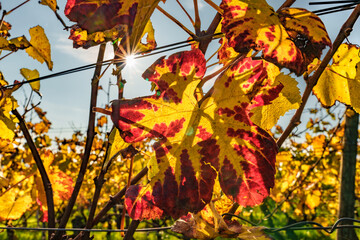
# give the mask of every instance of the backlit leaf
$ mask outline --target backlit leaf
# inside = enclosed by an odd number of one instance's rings
[[[131,49],[132,52],[140,41],[149,19],[160,0],[127,0],[129,1],[121,0],[108,0],[104,1],[100,0],[68,0],[65,9],[65,15],[72,21],[76,22],[82,31],[87,31],[87,34],[97,33],[112,30],[111,32],[116,32],[118,33],[115,39],[122,38],[128,35]],[[90,41],[86,44],[77,44],[77,46],[83,46],[87,47],[91,46],[92,41],[95,43],[99,43],[94,37],[90,37],[85,41]],[[106,38],[104,36],[103,41],[109,41],[110,37]],[[76,40],[72,32],[70,38]],[[85,39],[84,34],[82,34],[83,42]],[[79,36],[77,33],[75,36]]]
[[[31,206],[32,200],[30,194],[25,193],[21,193],[17,188],[11,188],[11,189],[0,196],[0,220],[12,220],[20,218]]]
[[[352,106],[355,111],[359,113],[360,111],[360,98],[358,97],[360,90],[360,68],[359,64],[360,60],[359,53],[359,47],[348,44],[342,44],[334,55],[332,64],[326,68],[320,77],[317,84],[314,88],[313,91],[319,100],[325,107],[329,107],[335,104],[335,100],[351,106]]]
[[[279,11],[280,20],[289,35],[296,45],[303,53],[305,61],[305,65],[309,64],[316,58],[320,58],[323,49],[327,46],[331,47],[331,41],[328,35],[324,25],[320,18],[315,14],[305,9],[297,8],[284,8]]]
[[[26,50],[27,54],[37,60],[41,63],[46,62],[47,65],[50,71],[51,69],[52,71],[53,63],[51,60],[51,53],[50,44],[47,37],[46,36],[44,30],[41,26],[37,26],[30,29],[29,30],[30,35],[31,37],[30,41],[31,47],[27,48]]]
[[[265,129],[270,129],[275,126],[280,117],[284,115],[288,111],[292,109],[297,109],[300,105],[301,101],[301,97],[300,92],[297,86],[298,82],[294,79],[288,75],[284,75],[283,73],[279,73],[276,77],[274,84],[274,86],[280,84],[284,86],[280,93],[278,98],[274,99],[271,104],[255,108],[252,111],[253,115],[251,116],[251,120],[256,124],[261,127]]]
[[[50,7],[50,9],[54,11],[54,13],[57,9],[57,4],[56,0],[41,0],[39,3],[43,5],[46,5]]]
[[[26,80],[30,80],[34,79],[39,78],[39,73],[37,69],[31,70],[26,68],[22,68],[21,67],[20,72],[22,75]],[[40,81],[35,81],[37,82],[31,82],[30,85],[33,90],[37,92],[39,91],[40,87]]]
[[[199,49],[172,55],[167,59],[160,58],[142,75],[146,80],[156,83],[158,90],[154,96],[140,98],[129,100],[118,100],[113,102],[112,119],[116,127],[120,129],[122,137],[129,142],[141,141],[146,138],[156,138],[160,140],[154,145],[157,161],[158,173],[153,176],[148,187],[130,187],[131,197],[126,206],[131,216],[141,219],[141,215],[134,214],[149,211],[143,209],[142,197],[152,192],[152,198],[147,197],[148,206],[154,205],[175,218],[185,215],[189,212],[199,212],[211,199],[215,179],[219,176],[220,185],[229,198],[245,206],[251,206],[261,203],[268,194],[274,183],[276,144],[269,134],[251,122],[249,114],[252,108],[268,104],[275,98],[279,96],[282,86],[271,87],[267,82],[267,64],[262,61],[254,61],[249,58],[240,61],[231,68],[216,81],[213,94],[199,107],[194,95],[197,86],[205,72],[205,58]],[[138,190],[137,200],[133,197]]]
[[[114,27],[108,30],[95,32],[93,33],[88,33],[88,31],[76,26],[70,30],[70,34],[69,39],[73,40],[73,47],[76,48],[82,47],[86,49],[90,47],[95,46],[104,42],[111,41],[115,41],[120,38],[125,34],[124,28],[117,26]]]
[[[278,14],[267,4],[265,0],[247,0],[243,1],[237,0],[223,0],[220,6],[224,11],[222,25],[222,30],[225,34],[230,46],[240,53],[246,53],[250,49],[261,50],[265,59],[281,66],[288,68],[300,76],[306,69],[306,65],[311,62],[316,57],[320,57],[321,51],[326,45],[331,46],[329,38],[321,21],[316,15],[302,9],[292,9],[284,10]],[[313,52],[312,48],[317,48]]]
[[[143,38],[146,34],[146,43],[143,43],[140,41],[137,47],[137,51],[141,52],[148,51],[155,49],[157,45],[155,39],[154,33],[154,29],[152,24],[150,20],[149,20],[144,30],[143,34],[141,38]]]
[[[321,202],[321,193],[318,189],[307,194],[306,197],[305,204],[311,209],[313,209],[317,207]]]
[[[124,141],[121,137],[118,129],[114,128],[111,132],[109,138],[110,149],[105,162],[104,164],[104,168],[106,168],[109,163],[110,159],[112,158],[122,150],[129,146],[130,144]]]

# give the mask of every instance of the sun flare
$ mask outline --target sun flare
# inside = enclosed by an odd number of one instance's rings
[[[136,63],[136,56],[134,55],[129,55],[125,57],[125,60],[126,66],[133,68],[135,67]]]

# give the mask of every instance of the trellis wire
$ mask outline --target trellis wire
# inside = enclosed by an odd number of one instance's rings
[[[127,229],[122,229],[124,230],[118,229],[94,229],[74,228],[41,228],[21,227],[14,227],[6,226],[4,227],[0,227],[0,229],[7,230],[16,230],[45,231],[68,231],[81,232],[79,231],[88,232],[126,232],[129,230]],[[171,229],[171,226],[167,227],[148,228],[136,229],[137,232],[150,232],[167,230]]]
[[[264,227],[264,231],[268,233],[272,233],[289,230],[293,231],[310,230],[322,230],[330,234],[334,232],[335,230],[343,228],[355,228],[360,229],[360,225],[340,225],[341,222],[347,221],[353,222],[360,223],[360,220],[349,218],[344,217],[339,219],[331,226],[324,226],[319,223],[312,221],[304,221],[291,224],[283,227],[275,228],[270,228]],[[71,231],[78,232],[82,231],[87,232],[127,232],[129,229],[122,229],[124,230],[116,229],[94,229],[72,228],[42,228],[20,227],[14,227],[6,226],[4,227],[0,227],[0,229],[7,230],[19,230],[42,231],[49,231],[53,230],[60,231]],[[169,226],[167,227],[145,228],[140,229],[136,229],[136,232],[151,232],[169,230],[173,227]],[[239,216],[233,214],[225,213],[223,215],[229,215],[237,218],[250,224],[254,226],[259,226],[254,223]],[[308,225],[316,225],[312,227],[301,227]]]
[[[3,86],[0,87],[0,91],[1,90],[19,85],[28,84],[34,82],[52,78],[69,74],[87,70],[94,68],[98,65],[100,64],[104,65],[104,66],[123,61],[124,60],[120,60],[110,59],[101,62],[89,64],[74,68],[62,71],[52,74],[47,75],[37,78],[34,79],[21,82],[16,82],[16,83]],[[153,49],[151,53],[144,55],[140,56],[136,56],[135,59],[138,59],[154,55],[173,50],[189,46],[189,43],[196,41],[196,39],[191,39],[167,45],[166,45]],[[203,36],[200,38],[212,37],[221,35],[224,33],[217,33],[215,34]],[[147,53],[151,50],[147,50],[145,51],[136,53],[136,55],[145,54],[143,53]],[[165,49],[161,51],[159,51],[161,49]]]

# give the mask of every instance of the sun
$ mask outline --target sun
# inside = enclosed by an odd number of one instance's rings
[[[127,55],[125,58],[126,67],[127,66],[133,68],[135,67],[136,63],[136,56],[134,55]]]

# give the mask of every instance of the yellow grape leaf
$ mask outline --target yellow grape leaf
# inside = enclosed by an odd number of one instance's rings
[[[26,50],[27,54],[37,60],[41,63],[46,62],[47,65],[50,71],[53,67],[53,63],[51,60],[51,51],[50,44],[47,37],[46,36],[44,30],[41,26],[38,25],[38,26],[31,28],[29,31],[31,37],[30,41],[31,47],[27,48]]]
[[[330,107],[335,104],[335,100],[351,106],[356,112],[360,113],[360,100],[359,96],[360,88],[360,68],[359,64],[360,60],[359,53],[360,48],[355,45],[347,44],[342,44],[334,55],[332,64],[327,67],[322,74],[313,90],[314,93],[322,104],[326,107]]]
[[[2,173],[1,171],[0,174],[0,189],[5,188],[7,188],[9,185],[9,180],[6,178],[2,176],[1,177]]]
[[[216,80],[213,94],[200,105],[193,95],[206,70],[206,61],[201,51],[196,48],[192,50],[173,54],[166,59],[162,57],[144,72],[143,78],[157,84],[158,91],[152,96],[133,99],[113,101],[111,117],[116,127],[120,129],[124,140],[128,142],[137,142],[147,138],[159,140],[154,144],[159,171],[151,180],[147,186],[132,186],[127,190],[125,204],[131,217],[136,218],[160,217],[163,212],[176,218],[183,216],[190,212],[198,212],[212,199],[214,182],[218,180],[224,193],[232,200],[244,206],[253,206],[261,203],[269,193],[274,184],[275,162],[277,147],[272,137],[264,130],[252,123],[249,113],[255,107],[270,103],[281,92],[282,85],[268,85],[270,73],[267,62],[245,58],[235,64]],[[154,205],[159,209],[153,210]]]
[[[21,67],[20,72],[22,75],[26,80],[30,80],[34,79],[39,78],[39,73],[37,69],[31,70],[26,68],[22,68]],[[30,85],[33,90],[37,92],[39,91],[40,87],[40,81],[35,81],[37,82],[31,82]]]
[[[88,33],[88,31],[81,28],[77,26],[75,26],[70,30],[70,34],[69,39],[73,40],[73,47],[76,48],[82,47],[86,49],[90,47],[95,46],[103,42],[110,41],[115,41],[125,35],[124,27],[120,26],[116,26],[108,30],[107,30],[100,32],[100,31],[92,33]]]
[[[315,137],[314,137],[312,141],[312,144],[315,156],[317,157],[321,157],[322,156],[325,149],[324,150],[325,142],[326,138],[325,135],[319,135]]]
[[[27,193],[22,194],[19,190],[15,188],[11,188],[11,189],[0,196],[0,220],[4,221],[5,220],[14,220],[20,218],[31,206],[32,200],[30,194],[25,194]]]
[[[73,182],[72,178],[57,168],[56,167],[53,169],[48,169],[47,172],[52,186],[53,194],[54,205],[57,206],[61,204],[64,201],[69,199],[72,193],[73,189]],[[46,196],[43,184],[40,176],[36,175],[35,177],[35,181],[37,192],[37,201],[40,206],[41,211],[43,212],[43,216],[42,221],[47,221],[47,203]]]
[[[52,11],[53,9],[54,13],[57,9],[57,4],[56,0],[41,0],[39,3],[43,5],[46,5],[50,7]]]
[[[262,128],[266,129],[270,129],[275,126],[281,116],[282,116],[288,111],[292,109],[298,109],[301,103],[301,97],[300,92],[297,86],[298,82],[293,78],[291,76],[280,73],[275,80],[275,85],[282,84],[283,88],[280,93],[278,98],[274,99],[270,105],[266,105],[252,109],[253,114],[250,119],[256,124]]]
[[[20,49],[26,49],[30,47],[31,45],[25,37],[26,36],[23,36],[19,37],[13,38],[9,40],[3,37],[0,37],[0,48],[1,50],[16,51]]]
[[[281,162],[290,162],[292,159],[292,155],[290,151],[281,151],[283,152],[279,152],[276,157],[276,159],[278,163]]]
[[[104,168],[106,168],[112,158],[119,153],[119,151],[123,150],[124,149],[130,145],[130,143],[126,143],[121,137],[118,129],[116,128],[114,128],[111,132],[109,138],[109,143],[110,145],[106,160],[104,164]]]
[[[2,111],[0,109],[0,138],[6,140],[12,141],[15,135],[14,131],[15,129],[15,124],[13,120],[4,115]]]
[[[138,44],[136,51],[140,52],[149,51],[155,49],[157,45],[155,39],[154,33],[154,29],[152,24],[150,20],[149,20],[147,24],[141,37],[141,40],[146,34],[146,41],[147,43],[145,44],[140,41]]]
[[[105,123],[106,125],[107,121],[107,117],[106,116],[102,116],[98,118],[97,121],[97,126],[100,127],[104,126]]]
[[[314,191],[306,195],[305,205],[306,204],[310,209],[313,209],[320,205],[321,201],[321,192],[318,190],[314,190]]]

